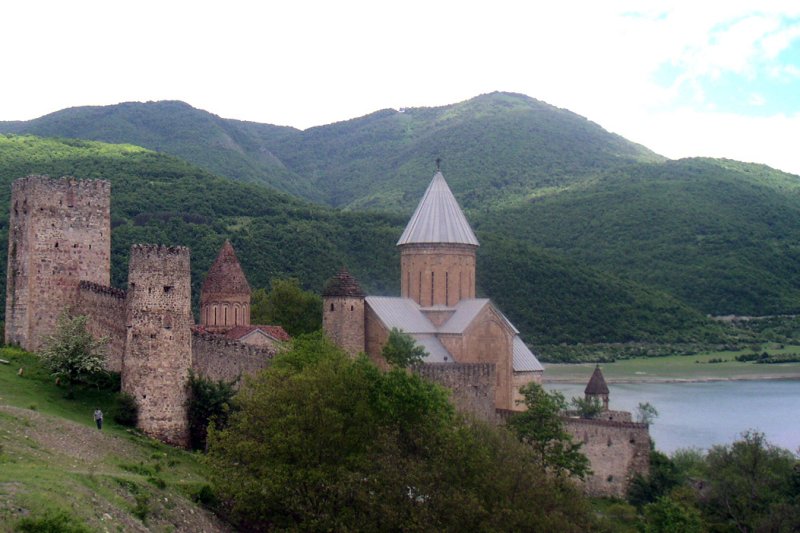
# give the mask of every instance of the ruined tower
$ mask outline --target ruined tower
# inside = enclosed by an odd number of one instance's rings
[[[183,446],[188,444],[188,426],[186,402],[188,396],[187,383],[189,370],[192,366],[191,327],[193,323],[191,307],[190,257],[188,248],[151,245],[133,245],[130,254],[126,321],[127,333],[122,372],[122,390],[134,397],[139,408],[138,427],[147,434],[168,443]]]
[[[412,299],[423,307],[444,306],[453,307],[461,300],[475,298],[475,287],[476,253],[479,243],[444,178],[441,172],[437,171],[397,244],[401,254],[401,296]]]
[[[202,286],[200,302],[201,309],[200,318],[200,324],[208,331],[213,333],[226,331],[236,326],[250,326],[250,306],[251,290],[231,243],[226,240],[216,259],[212,265]]]
[[[356,355],[365,350],[365,296],[356,279],[343,267],[339,273],[328,281],[323,291],[323,331],[335,344],[352,355]]]
[[[103,180],[79,180],[68,177],[53,179],[43,176],[29,176],[13,182],[9,215],[9,236],[6,309],[5,342],[18,344],[26,350],[33,351],[40,349],[43,337],[54,332],[57,319],[62,310],[75,302],[80,280],[106,286],[110,285],[110,182]]]

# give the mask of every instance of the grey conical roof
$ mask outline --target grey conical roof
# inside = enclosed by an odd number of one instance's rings
[[[418,206],[396,245],[423,243],[444,243],[465,244],[479,246],[478,241],[461,209],[446,182],[441,172],[437,171]]]

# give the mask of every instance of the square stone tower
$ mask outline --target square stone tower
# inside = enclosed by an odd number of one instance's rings
[[[9,215],[9,239],[7,281],[5,342],[19,344],[23,349],[34,351],[40,348],[44,337],[53,333],[58,316],[64,308],[75,303],[79,282],[83,280],[106,286],[110,284],[110,182],[103,180],[78,180],[68,177],[53,179],[43,176],[29,176],[13,182]]]

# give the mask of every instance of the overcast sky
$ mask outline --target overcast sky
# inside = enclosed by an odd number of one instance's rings
[[[800,175],[800,1],[567,1],[368,1],[174,1],[4,1],[0,11],[1,58],[0,120],[31,119],[66,107],[176,98],[220,116],[304,128],[362,116],[378,109],[446,105],[494,90],[519,92],[578,113],[608,129],[669,157],[712,156],[759,162]]]

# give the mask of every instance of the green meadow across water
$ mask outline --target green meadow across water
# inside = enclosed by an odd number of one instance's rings
[[[763,364],[736,361],[736,356],[752,354],[753,350],[741,350],[689,355],[677,355],[660,357],[627,359],[601,365],[606,380],[610,382],[665,381],[755,380],[766,379],[800,379],[800,362],[773,364]],[[578,383],[587,382],[595,365],[594,363],[571,364],[552,364],[546,363],[544,377],[546,382],[568,382]],[[800,353],[800,346],[787,346],[780,348],[768,348],[769,355],[794,354]]]

